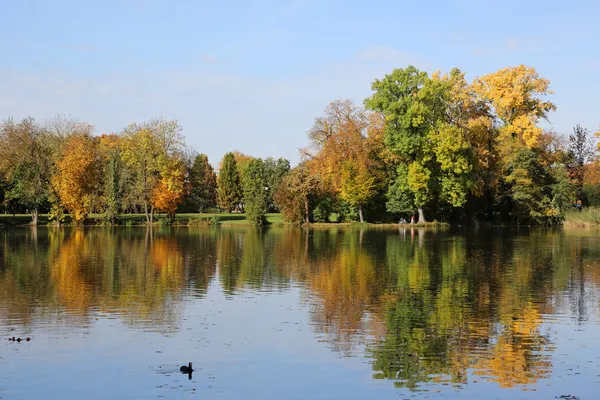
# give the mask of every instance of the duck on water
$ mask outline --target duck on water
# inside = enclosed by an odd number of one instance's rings
[[[182,366],[180,367],[180,371],[183,373],[191,373],[193,372],[192,363],[193,362],[189,362],[188,366]]]

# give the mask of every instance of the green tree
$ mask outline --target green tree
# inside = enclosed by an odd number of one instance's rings
[[[258,226],[265,224],[265,213],[267,205],[267,190],[264,165],[261,159],[255,158],[250,161],[246,169],[243,179],[243,187],[246,219],[253,225]]]
[[[573,128],[573,132],[569,136],[567,151],[567,167],[569,174],[575,185],[577,199],[582,199],[583,195],[583,188],[586,166],[592,158],[594,154],[594,149],[591,140],[590,132],[578,124]]]
[[[273,195],[277,190],[284,177],[290,172],[290,164],[289,160],[282,158],[275,159],[270,157],[264,160],[263,163],[265,172],[265,176],[267,191],[267,209],[271,212],[277,212],[278,210],[274,202]]]
[[[443,110],[439,93],[440,85],[433,85],[426,72],[421,71],[410,65],[405,69],[396,69],[382,80],[375,80],[372,85],[374,94],[365,100],[367,108],[384,113],[387,121],[385,135],[385,143],[400,161],[397,179],[388,192],[388,210],[409,209],[417,208],[420,222],[426,222],[423,208],[433,197],[436,168],[434,161],[434,148],[431,140],[432,132],[441,120]]]
[[[7,184],[6,199],[16,201],[29,209],[32,215],[32,224],[37,226],[40,207],[47,202],[50,189],[50,180],[52,164],[52,153],[49,143],[49,134],[38,125],[33,118],[27,118],[16,124],[11,118],[3,122],[0,128],[0,170]]]
[[[519,147],[506,165],[505,177],[506,187],[504,195],[509,203],[514,201],[517,223],[525,217],[540,222],[560,216],[560,211],[553,201],[552,187],[554,180],[550,170],[545,164],[539,149],[523,147]]]
[[[229,152],[224,157],[221,163],[221,168],[218,175],[217,182],[217,199],[220,207],[230,213],[242,200],[242,193],[239,173],[237,168],[237,164],[233,153]]]
[[[192,166],[189,171],[189,179],[190,191],[188,197],[190,202],[196,211],[201,212],[216,206],[217,190],[217,177],[213,168],[208,161],[208,157],[204,154],[200,154],[195,157]]]
[[[564,165],[556,165],[551,170],[554,182],[551,187],[553,197],[552,202],[554,209],[560,210],[562,217],[566,211],[572,207],[575,202],[578,195],[577,188],[577,184],[574,184],[571,180],[568,171]]]
[[[405,69],[396,69],[382,80],[376,80],[372,86],[375,93],[365,101],[366,107],[383,113],[386,119],[385,143],[396,160],[396,176],[388,191],[388,212],[418,212],[420,222],[425,222],[424,207],[440,201],[455,207],[461,207],[466,203],[468,194],[476,187],[478,181],[474,175],[475,151],[483,147],[477,141],[487,126],[485,105],[476,99],[460,70],[454,69],[447,75],[441,76],[436,73],[432,77],[410,65]]]
[[[122,209],[125,185],[125,170],[122,155],[121,143],[120,138],[116,135],[102,135],[99,139],[99,145],[101,156],[103,161],[102,172],[103,187],[102,201],[104,209],[103,218],[108,222],[115,222]]]
[[[405,69],[396,69],[382,80],[375,80],[372,85],[373,95],[365,100],[367,108],[382,112],[386,117],[385,143],[407,166],[413,163],[424,164],[431,156],[431,149],[427,139],[427,134],[430,128],[429,120],[427,122],[428,107],[424,100],[422,90],[429,79],[427,73],[421,71],[410,65]],[[427,187],[420,193],[411,193],[415,196],[426,197]],[[421,200],[417,206],[423,207]]]

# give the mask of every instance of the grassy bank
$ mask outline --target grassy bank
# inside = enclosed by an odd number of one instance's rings
[[[195,213],[191,214],[177,214],[173,225],[178,226],[241,226],[248,225],[245,215],[237,213]],[[331,222],[329,223],[313,223],[310,227],[342,227],[346,226],[359,227],[396,228],[400,227],[409,228],[422,227],[433,228],[446,227],[450,224],[435,222],[430,222],[422,224],[407,224],[399,225],[395,223],[383,223],[379,222],[371,223],[363,223],[353,222],[341,223]],[[15,226],[26,225],[31,222],[31,216],[27,214],[0,214],[0,226]],[[143,226],[147,225],[145,215],[143,214],[122,214],[114,225],[123,226]],[[84,225],[89,226],[96,226],[107,225],[100,214],[91,214],[86,220]],[[282,218],[280,213],[265,214],[268,225],[282,225],[287,224]],[[154,225],[167,225],[170,223],[165,216],[156,214],[155,217]],[[41,214],[38,219],[40,227],[50,223],[47,215]],[[62,224],[64,226],[69,226],[73,225],[72,219],[68,215]]]
[[[569,227],[581,227],[596,228],[600,227],[600,208],[596,207],[591,207],[583,209],[582,211],[573,210],[566,213],[565,217],[564,226]]]
[[[180,226],[225,225],[247,225],[248,223],[244,214],[232,213],[196,213],[192,214],[177,214],[175,220],[174,225]],[[0,214],[0,226],[13,226],[26,225],[30,223],[32,218],[27,214]],[[125,226],[140,226],[147,225],[146,219],[144,214],[122,214],[114,225]],[[86,220],[84,224],[89,226],[100,225],[107,225],[100,214],[91,214]],[[275,225],[284,223],[279,213],[266,214],[267,223]],[[169,223],[165,215],[155,214],[154,225],[165,225]],[[44,214],[39,216],[38,221],[41,226],[49,224],[48,216]],[[72,219],[67,215],[62,225],[68,226],[73,225]]]

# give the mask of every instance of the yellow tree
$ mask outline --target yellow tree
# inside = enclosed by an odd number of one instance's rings
[[[182,128],[176,120],[154,119],[141,124],[131,124],[123,132],[124,141],[123,146],[123,159],[135,176],[134,183],[131,187],[134,195],[145,212],[147,223],[151,223],[153,217],[154,205],[152,200],[153,194],[161,179],[161,171],[165,171],[163,165],[168,164],[170,158],[174,157],[183,152],[183,141]]]
[[[516,213],[517,221],[524,215],[535,219],[554,218],[559,210],[553,203],[551,164],[545,154],[546,141],[542,128],[537,125],[541,119],[547,118],[548,113],[557,109],[552,102],[544,101],[542,97],[551,94],[548,80],[540,77],[534,68],[521,65],[516,67],[509,67],[477,79],[473,82],[473,89],[494,111],[494,121],[498,129],[498,139],[495,148],[499,160],[498,177],[504,184],[500,186],[506,189],[503,193],[497,193],[513,205],[512,211]]]
[[[75,134],[67,138],[60,158],[56,163],[56,172],[52,178],[52,185],[59,198],[61,203],[72,215],[76,222],[82,222],[86,217],[99,190],[100,174],[100,161],[97,140],[88,134]]]
[[[164,161],[161,170],[161,177],[152,193],[152,201],[153,207],[160,211],[165,212],[172,223],[174,220],[177,208],[181,203],[186,192],[185,177],[185,166],[181,157],[174,157]]]
[[[309,159],[310,172],[321,176],[326,189],[339,195],[342,199],[358,209],[360,221],[364,222],[362,206],[375,194],[380,178],[376,155],[383,138],[379,129],[381,121],[357,107],[349,100],[331,102],[325,110],[325,116],[316,119],[315,123],[309,132],[310,147],[303,152]]]
[[[549,88],[550,81],[540,77],[534,67],[520,66],[505,68],[477,79],[473,82],[473,88],[481,97],[489,102],[495,111],[497,119],[501,122],[500,132],[502,136],[518,138],[523,144],[530,148],[535,147],[538,143],[542,130],[537,124],[539,120],[547,117],[548,113],[555,110],[556,106],[551,102],[542,100],[541,97],[553,93]]]

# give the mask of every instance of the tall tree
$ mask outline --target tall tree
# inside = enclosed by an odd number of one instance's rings
[[[154,208],[152,196],[161,179],[160,173],[173,157],[183,153],[183,142],[182,128],[176,120],[154,119],[141,124],[131,124],[123,132],[124,141],[123,158],[125,162],[132,170],[135,175],[134,184],[131,188],[144,211],[147,223],[152,223]]]
[[[364,222],[362,206],[366,204],[375,193],[381,180],[378,171],[378,160],[375,156],[374,143],[374,138],[368,136],[371,119],[368,114],[356,106],[349,100],[332,102],[325,110],[325,116],[316,119],[315,124],[309,132],[310,144],[310,149],[304,152],[310,157],[309,166],[313,172],[320,175],[329,189],[358,210],[360,222]]]
[[[512,204],[518,215],[526,215],[540,221],[545,216],[552,217],[555,212],[548,186],[552,173],[544,148],[545,137],[542,128],[537,125],[541,119],[547,119],[549,113],[557,108],[554,104],[541,98],[552,93],[549,88],[550,82],[546,79],[540,77],[534,68],[522,65],[514,67],[509,67],[476,79],[473,84],[473,90],[481,99],[489,104],[495,126],[498,131],[498,139],[494,148],[498,155],[498,171],[499,189],[496,197],[500,203]]]
[[[44,122],[43,128],[48,146],[50,151],[53,164],[51,168],[51,177],[58,174],[56,161],[61,158],[68,138],[72,135],[93,135],[94,127],[92,125],[69,116],[60,114],[55,114]],[[65,211],[59,195],[56,191],[54,185],[50,185],[48,200],[49,204],[48,219],[59,225],[65,217]],[[98,199],[90,198],[91,206],[96,205]]]
[[[217,192],[218,202],[221,208],[229,212],[230,212],[239,204],[242,199],[242,193],[239,173],[237,168],[237,164],[233,153],[229,152],[223,158],[221,162],[221,168],[219,172],[217,180],[218,188]]]
[[[387,146],[402,160],[398,167],[397,178],[388,192],[388,210],[392,212],[403,212],[417,208],[419,215],[419,222],[423,222],[425,218],[423,208],[431,198],[431,167],[429,162],[432,157],[431,147],[427,137],[432,124],[428,119],[429,108],[425,101],[422,90],[429,79],[426,73],[410,66],[405,69],[395,69],[390,75],[386,75],[383,80],[375,80],[371,86],[375,93],[365,101],[366,107],[381,112],[386,116],[387,122],[385,140]]]
[[[152,206],[158,210],[166,213],[171,223],[174,223],[177,208],[182,201],[185,194],[185,168],[183,158],[173,154],[169,159],[165,160],[161,166],[159,183],[154,187],[152,195]]]
[[[246,218],[252,225],[261,226],[265,223],[265,213],[267,205],[267,190],[264,166],[262,159],[255,158],[248,163],[243,179],[243,187]]]
[[[6,198],[17,202],[28,208],[32,215],[32,224],[37,226],[40,207],[47,202],[50,189],[50,179],[52,164],[52,153],[49,143],[49,135],[37,124],[33,118],[27,118],[16,124],[11,118],[3,122],[0,128],[0,170],[7,184]]]
[[[109,135],[102,135],[99,139],[99,150],[103,161],[102,172],[103,189],[102,200],[104,208],[104,219],[109,222],[115,222],[122,209],[126,179],[126,174],[122,158],[121,140],[119,136],[113,134]]]
[[[195,157],[189,172],[189,182],[190,186],[189,199],[196,211],[201,212],[216,206],[217,188],[217,179],[215,171],[208,161],[208,157],[204,154],[200,154]]]
[[[456,207],[463,205],[469,185],[468,175],[471,171],[470,148],[465,132],[451,119],[453,87],[456,79],[461,77],[459,70],[453,71],[449,77],[432,79],[424,72],[410,66],[405,69],[397,69],[383,79],[374,81],[372,85],[375,94],[365,100],[367,108],[384,113],[386,118],[385,143],[397,159],[396,179],[389,188],[387,209],[392,212],[412,212],[416,207],[419,217],[419,222],[425,222],[424,207],[438,196],[443,200]]]
[[[290,172],[290,161],[284,158],[279,158],[276,160],[270,157],[265,159],[263,163],[265,172],[266,185],[268,189],[266,190],[267,194],[267,209],[271,212],[276,212],[278,210],[274,202],[273,195],[277,190],[284,177]]]
[[[99,191],[100,187],[101,167],[97,140],[89,135],[85,134],[75,134],[68,137],[60,158],[56,163],[56,173],[52,178],[52,184],[59,197],[61,204],[70,212],[77,223],[81,223],[87,216],[92,204],[92,199]]]
[[[569,174],[575,185],[577,199],[581,200],[583,196],[583,187],[585,172],[585,167],[591,160],[594,154],[594,150],[590,133],[586,128],[581,127],[578,123],[573,129],[573,132],[569,136],[567,151],[567,167]]]
[[[289,222],[298,223],[306,222],[306,224],[310,223],[310,199],[320,191],[321,183],[319,176],[311,173],[307,165],[303,163],[289,171],[283,180],[274,196],[274,200],[281,211],[285,220]]]

